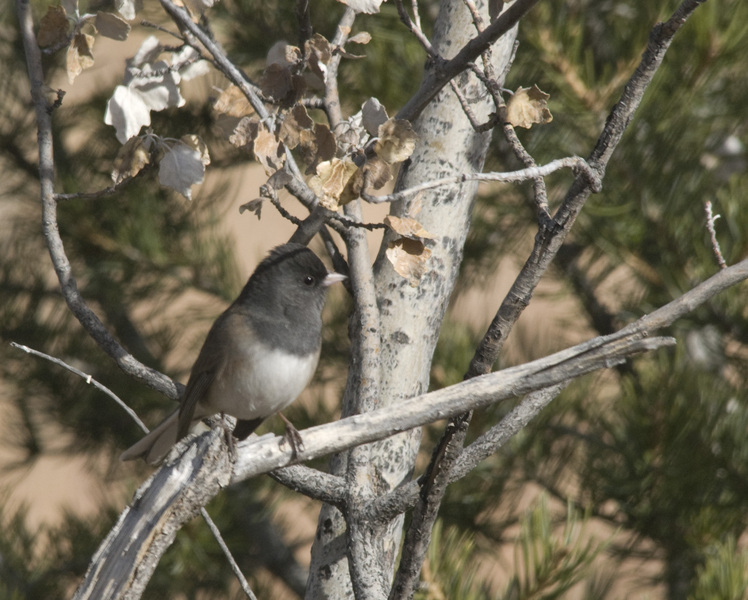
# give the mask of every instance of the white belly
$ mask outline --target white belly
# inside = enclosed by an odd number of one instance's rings
[[[236,352],[236,359],[227,364],[213,382],[207,400],[211,410],[215,412],[224,412],[239,419],[247,420],[267,417],[285,408],[295,400],[311,380],[317,365],[319,354],[303,357],[277,350],[261,348],[250,352]]]

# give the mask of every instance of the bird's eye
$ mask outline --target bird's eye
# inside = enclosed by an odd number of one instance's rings
[[[305,285],[309,287],[313,286],[315,282],[315,278],[312,276],[308,275],[306,276],[305,276],[303,281]]]

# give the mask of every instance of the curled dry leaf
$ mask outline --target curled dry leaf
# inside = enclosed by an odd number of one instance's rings
[[[363,183],[375,190],[379,190],[393,178],[392,167],[379,157],[375,156],[366,161],[364,165],[361,167]]]
[[[115,7],[125,20],[134,20],[138,10],[142,9],[142,0],[114,0]]]
[[[253,147],[254,141],[258,134],[260,129],[260,121],[255,117],[243,117],[236,126],[232,134],[229,138],[231,144],[238,148],[251,151]]]
[[[434,236],[426,230],[423,227],[417,220],[409,217],[400,217],[389,215],[384,218],[384,223],[394,231],[404,237],[411,238],[434,239]]]
[[[254,110],[244,94],[238,87],[232,84],[222,92],[212,107],[217,113],[226,115],[232,117],[240,118],[254,113]]]
[[[83,70],[91,67],[94,63],[94,58],[92,53],[92,49],[95,39],[92,35],[84,34],[80,33],[74,36],[73,40],[68,49],[66,57],[66,67],[69,84],[72,84],[77,77]]]
[[[364,31],[356,34],[348,39],[348,43],[354,43],[363,45],[367,44],[371,41],[372,37],[370,33]]]
[[[187,146],[195,150],[199,153],[200,159],[204,166],[209,165],[211,161],[210,158],[207,145],[200,136],[193,134],[188,134],[181,137],[180,141]]]
[[[67,43],[69,23],[66,14],[65,10],[61,5],[56,5],[48,8],[40,23],[40,27],[37,36],[37,43],[41,48],[62,46]]]
[[[340,206],[358,197],[352,189],[352,179],[358,168],[348,156],[342,160],[337,158],[322,162],[316,167],[316,175],[309,179],[309,185],[325,207],[331,210],[335,210]]]
[[[95,27],[100,34],[104,36],[115,40],[122,41],[126,40],[131,29],[130,25],[122,19],[111,13],[98,11],[96,15],[95,23]]]
[[[203,157],[200,151],[180,141],[164,154],[160,162],[159,169],[159,182],[163,185],[172,188],[184,196],[187,200],[191,200],[191,186],[202,182],[205,170],[205,165]]]
[[[314,173],[318,164],[322,162],[331,160],[335,155],[337,146],[335,136],[330,130],[328,126],[321,123],[315,123],[313,129],[306,129],[301,131],[301,136],[300,145],[305,162],[310,164],[305,174]]]
[[[302,131],[312,129],[314,125],[314,121],[309,116],[304,106],[297,103],[285,116],[279,131],[279,136],[289,149],[295,149],[301,142]]]
[[[150,163],[150,152],[146,143],[143,138],[135,136],[129,139],[120,149],[114,161],[114,167],[111,174],[112,181],[117,184],[128,178],[136,176],[142,169]]]
[[[410,122],[393,118],[388,120],[379,127],[378,134],[379,138],[377,141],[375,148],[376,153],[385,161],[391,164],[403,161],[410,157],[415,147],[418,136],[413,130]]]
[[[241,205],[239,208],[240,215],[241,214],[246,211],[250,211],[254,213],[259,220],[261,217],[261,212],[264,199],[262,198],[257,198],[253,200]]]
[[[325,83],[327,74],[327,66],[332,56],[332,47],[327,39],[319,33],[315,33],[310,39],[305,42],[305,53],[307,65],[311,71]]]
[[[253,150],[256,160],[262,164],[268,174],[274,173],[277,170],[282,167],[285,160],[285,155],[283,147],[281,143],[275,135],[264,128],[260,128],[254,140]]]
[[[380,103],[378,99],[372,97],[363,104],[361,110],[361,123],[368,133],[372,136],[378,135],[379,129],[389,118],[385,107]]]
[[[268,65],[260,79],[260,87],[264,96],[270,98],[284,106],[290,106],[295,103],[305,90],[306,85],[303,77],[294,73],[289,65],[284,65],[277,63],[273,63]]]
[[[507,101],[506,116],[506,121],[516,127],[530,128],[534,124],[545,124],[551,122],[553,118],[547,106],[547,101],[550,96],[539,89],[536,84],[531,88],[518,88],[514,95]]]
[[[415,287],[418,286],[428,267],[428,260],[431,255],[431,250],[425,247],[422,241],[404,237],[390,242],[386,251],[386,255],[388,259],[397,273],[408,280],[411,286]]]

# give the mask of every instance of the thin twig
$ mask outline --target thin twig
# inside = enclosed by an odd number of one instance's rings
[[[28,0],[17,0],[16,4],[29,77],[30,87],[35,113],[38,132],[37,138],[39,163],[40,193],[42,213],[42,231],[63,296],[70,310],[93,340],[110,356],[123,371],[170,398],[175,399],[179,396],[179,387],[166,375],[144,365],[132,356],[110,333],[106,327],[85,301],[79,291],[59,232],[54,188],[55,174],[52,126],[45,94],[45,85],[41,54],[36,41],[32,16]]]
[[[115,393],[88,374],[72,366],[60,359],[31,348],[22,344],[11,342],[10,345],[29,354],[42,358],[66,369],[82,378],[88,384],[93,386],[107,395],[115,401],[136,423],[146,434],[149,430],[148,427],[144,424],[133,410],[120,398]]]
[[[242,589],[246,595],[251,600],[257,600],[249,585],[247,580],[233,556],[224,539],[219,529],[210,516],[205,507],[200,508],[201,515],[207,524],[211,532],[228,561],[231,568],[237,578]]]
[[[585,164],[588,170],[582,170],[569,189],[563,202],[550,222],[542,222],[531,253],[493,319],[472,360],[468,372],[469,376],[488,373],[497,359],[510,331],[530,301],[534,291],[556,255],[590,194],[600,188],[605,169],[641,101],[643,95],[661,64],[674,35],[683,25],[688,17],[704,0],[684,0],[668,21],[654,26],[640,64],[624,88],[621,98],[613,108],[590,156]]]
[[[727,265],[724,258],[716,235],[715,224],[716,221],[721,215],[713,215],[711,201],[706,201],[705,205],[706,219],[706,223],[707,229],[710,235],[711,243],[713,251],[720,269],[725,269]]]
[[[362,198],[371,203],[396,202],[430,189],[473,180],[484,182],[517,182],[544,177],[554,172],[564,168],[576,169],[592,182],[591,186],[595,189],[599,189],[600,185],[597,175],[589,166],[585,160],[576,156],[572,156],[554,160],[542,166],[535,166],[511,172],[470,173],[434,180],[391,194],[383,196],[373,196],[362,193]]]
[[[513,28],[518,22],[539,0],[516,0],[492,23],[486,27],[484,31],[471,40],[459,51],[457,55],[448,61],[437,61],[436,67],[426,74],[419,89],[398,113],[396,118],[412,121],[420,114],[423,109],[439,92],[449,81],[461,73],[469,63],[473,61],[498,39]]]

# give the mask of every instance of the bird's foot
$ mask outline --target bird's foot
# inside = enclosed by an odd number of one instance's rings
[[[286,431],[280,443],[281,446],[287,442],[291,448],[293,460],[297,459],[299,451],[303,451],[304,447],[302,438],[299,432],[287,418],[280,412],[278,414],[284,422],[286,426]]]

